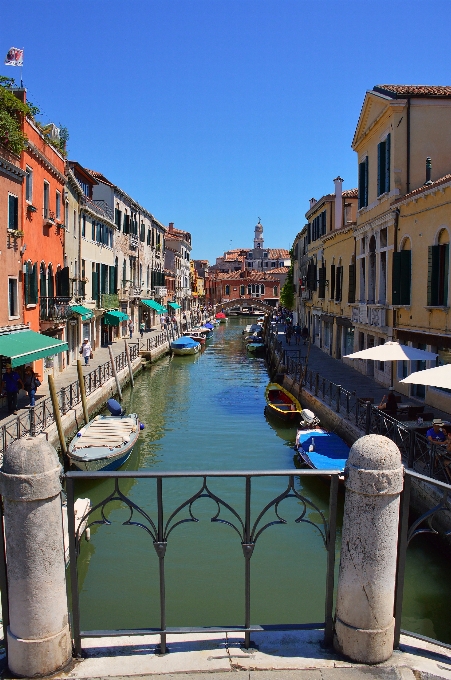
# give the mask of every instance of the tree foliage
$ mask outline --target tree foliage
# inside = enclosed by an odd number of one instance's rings
[[[287,275],[285,282],[281,290],[280,297],[280,304],[287,309],[291,310],[294,308],[294,304],[295,292],[293,280],[293,263],[291,263]]]

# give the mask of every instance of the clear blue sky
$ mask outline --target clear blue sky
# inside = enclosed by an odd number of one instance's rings
[[[382,83],[451,84],[450,63],[451,1],[382,0],[72,0],[22,0],[1,3],[0,51],[5,54],[11,46],[26,48],[23,75],[29,98],[43,110],[42,120],[63,124],[70,130],[69,157],[104,173],[166,224],[170,221],[193,234],[193,257],[213,259],[230,247],[250,247],[258,215],[265,228],[265,244],[270,247],[288,247],[304,223],[309,198],[333,191],[333,178],[341,174],[346,189],[356,186],[356,161],[350,145],[366,89]],[[19,69],[0,65],[0,74],[20,77]]]

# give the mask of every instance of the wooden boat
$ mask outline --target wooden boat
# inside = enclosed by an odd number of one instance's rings
[[[350,447],[336,434],[332,432],[328,432],[320,427],[315,427],[310,429],[304,429],[298,430],[296,441],[296,448],[300,461],[312,469],[323,470],[338,470],[343,473],[349,454]]]
[[[275,416],[285,421],[294,422],[299,422],[302,409],[298,400],[280,385],[276,383],[269,383],[265,391],[265,396],[267,404],[265,408],[265,414]]]
[[[218,323],[226,323],[227,319],[226,315],[222,312],[220,312],[215,315],[216,320],[220,322]]]
[[[258,333],[262,331],[262,327],[261,325],[257,323],[252,323],[254,324],[248,324],[242,332],[243,336],[250,336],[254,334],[254,333]]]
[[[252,339],[251,341],[246,344],[246,348],[250,353],[255,354],[263,354],[265,350],[265,345],[263,341],[255,339]]]
[[[125,463],[131,454],[140,432],[143,427],[140,423],[137,414],[124,415],[120,406],[115,400],[109,400],[107,406],[112,414],[114,409],[115,415],[98,415],[80,430],[69,445],[68,452],[68,457],[72,465],[83,471],[110,470],[115,470]]]
[[[183,356],[186,355],[192,355],[198,353],[200,350],[201,346],[200,342],[198,342],[190,337],[183,336],[171,342],[170,345],[171,349],[174,354]]]
[[[204,345],[206,341],[206,333],[202,332],[203,331],[192,329],[194,330],[184,332],[183,335],[185,337],[189,337],[202,345]]]

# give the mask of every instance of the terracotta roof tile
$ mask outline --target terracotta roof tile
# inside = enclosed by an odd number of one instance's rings
[[[286,249],[282,249],[278,248],[280,249],[268,249],[268,258],[271,259],[290,259],[290,254],[288,250]]]
[[[409,198],[414,197],[423,193],[435,187],[451,182],[451,174],[448,174],[435,181],[428,185],[424,185],[410,192],[409,193],[394,200],[393,203],[396,203],[404,201]]]
[[[102,173],[89,169],[85,168],[85,170],[89,173],[96,179],[97,179],[110,186],[116,186],[110,182]]]
[[[279,274],[286,273],[289,271],[289,267],[287,266],[282,266],[284,267],[272,268],[271,269],[271,273],[277,273]]]
[[[417,85],[377,85],[373,87],[374,91],[391,96],[395,98],[409,96],[430,96],[451,97],[451,86]]]
[[[353,188],[355,189],[345,190],[342,194],[343,198],[357,198],[358,196],[358,188]]]

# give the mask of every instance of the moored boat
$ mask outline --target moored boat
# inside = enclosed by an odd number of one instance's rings
[[[200,351],[201,345],[200,343],[190,337],[183,336],[171,342],[170,346],[173,353],[177,355],[192,355],[197,353]]]
[[[322,470],[336,470],[343,472],[346,465],[349,454],[350,448],[336,433],[329,432],[317,426],[310,429],[300,429],[297,434],[295,447],[301,462],[313,469]]]
[[[250,353],[254,354],[258,354],[260,355],[264,353],[265,349],[265,345],[263,341],[256,339],[254,339],[246,344],[246,348]]]
[[[248,336],[255,334],[253,333],[258,333],[262,331],[262,327],[261,325],[257,323],[252,323],[254,324],[248,324],[242,332],[243,335]]]
[[[265,408],[265,414],[275,416],[285,421],[298,422],[300,418],[302,409],[298,400],[280,385],[276,383],[269,383],[265,391],[265,397],[267,404]]]
[[[115,400],[111,399],[106,404],[112,416],[98,415],[81,429],[70,443],[67,454],[71,464],[83,471],[115,470],[125,463],[131,454],[138,438],[140,430],[144,427],[140,424],[137,414],[124,415],[121,406]]]
[[[205,344],[207,335],[206,336],[207,331],[204,332],[200,330],[194,329],[190,330],[192,331],[187,331],[183,333],[184,338],[185,337],[189,337],[202,345],[204,345]]]
[[[227,318],[225,314],[226,313],[220,312],[215,315],[216,320],[220,322],[218,323],[226,323],[227,319]]]

